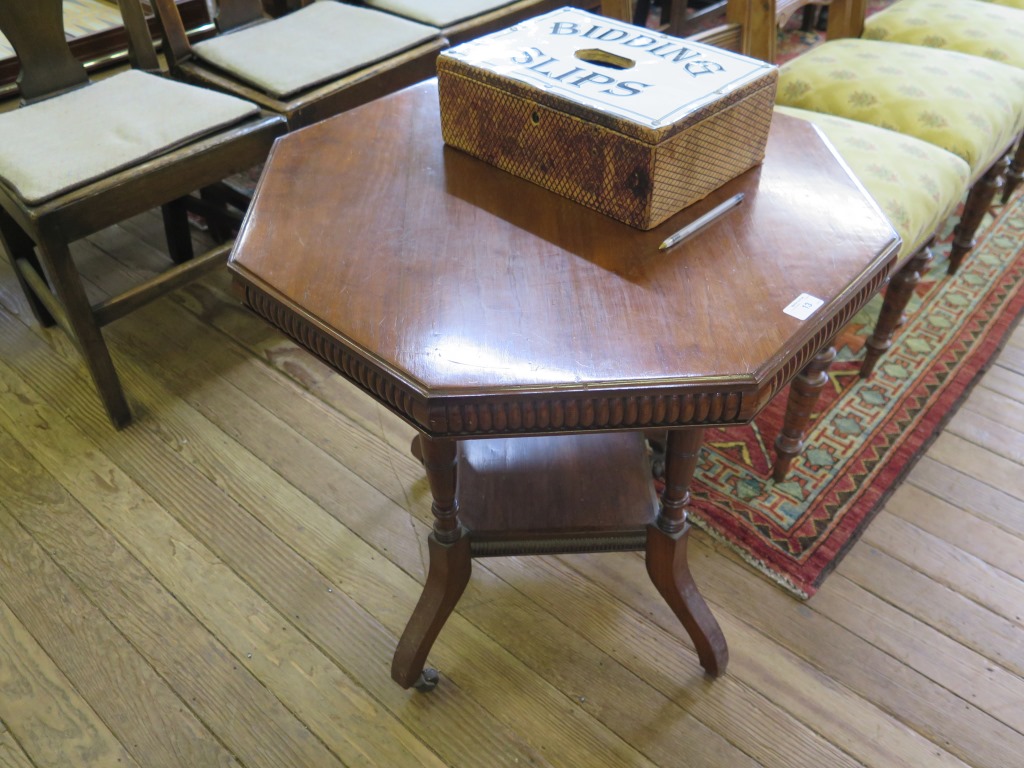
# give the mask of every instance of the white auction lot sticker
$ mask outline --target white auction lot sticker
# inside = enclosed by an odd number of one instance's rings
[[[814,312],[824,304],[823,300],[807,293],[802,293],[787,306],[783,311],[787,314],[797,318],[797,319],[804,320],[811,316]]]

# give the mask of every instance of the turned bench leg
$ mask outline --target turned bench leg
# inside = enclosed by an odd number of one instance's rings
[[[1001,201],[1005,204],[1010,198],[1016,189],[1024,179],[1024,133],[1018,139],[1016,150],[1005,179]]]
[[[956,226],[950,252],[950,258],[947,273],[954,276],[965,257],[976,243],[975,234],[985,214],[991,205],[996,193],[1003,185],[1004,171],[1009,162],[1008,156],[998,159],[973,186],[968,194],[960,220]]]
[[[883,305],[872,335],[865,344],[865,356],[860,369],[860,376],[866,378],[872,374],[878,360],[891,346],[893,336],[897,328],[906,321],[904,311],[932,258],[929,241],[901,268],[891,280],[885,292]]]

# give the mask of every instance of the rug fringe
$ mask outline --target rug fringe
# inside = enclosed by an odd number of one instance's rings
[[[713,539],[723,544],[742,558],[747,563],[797,597],[803,600],[809,599],[812,594],[798,586],[794,581],[784,574],[772,569],[763,561],[755,557],[748,551],[730,541],[708,523],[696,512],[691,510],[688,515],[688,519],[697,525]]]

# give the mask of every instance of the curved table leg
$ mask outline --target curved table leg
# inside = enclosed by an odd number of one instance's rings
[[[694,582],[688,566],[686,547],[690,526],[686,519],[690,499],[689,486],[694,473],[704,433],[702,428],[670,431],[666,455],[665,488],[657,521],[647,529],[646,563],[649,576],[657,589],[679,619],[694,643],[702,667],[713,677],[724,673],[728,660],[728,649],[721,629]]]
[[[392,662],[392,678],[405,689],[416,684],[424,670],[426,658],[441,629],[453,610],[468,583],[471,571],[469,538],[459,523],[455,498],[456,462],[456,442],[452,440],[433,440],[420,435],[419,445],[433,496],[434,529],[429,538],[429,567],[424,589],[400,640]]]

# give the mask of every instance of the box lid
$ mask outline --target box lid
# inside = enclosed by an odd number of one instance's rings
[[[776,66],[712,46],[677,38],[573,8],[563,8],[525,21],[510,28],[452,47],[438,56],[438,71],[458,68],[456,62],[484,74],[492,84],[502,83],[516,92],[531,93],[548,106],[559,106],[640,139],[660,141],[717,103],[738,96],[765,81],[775,83]]]

